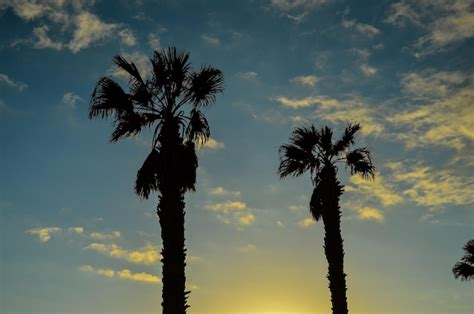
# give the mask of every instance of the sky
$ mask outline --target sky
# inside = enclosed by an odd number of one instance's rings
[[[293,128],[308,123],[333,127],[337,136],[350,121],[363,125],[356,144],[370,147],[380,175],[368,183],[340,166],[339,177],[346,189],[341,201],[349,307],[351,313],[473,313],[473,283],[455,280],[450,269],[463,256],[462,246],[474,236],[474,157],[474,86],[473,82],[474,6],[471,0],[397,0],[393,1],[293,0],[187,1],[177,0],[137,1],[33,0],[0,0],[0,211],[0,313],[161,313],[160,228],[155,214],[157,195],[141,201],[132,191],[136,172],[150,150],[150,133],[110,144],[111,121],[87,119],[89,100],[95,84],[104,74],[123,82],[123,74],[112,66],[112,56],[119,54],[135,62],[145,76],[150,74],[148,59],[154,50],[172,46],[189,51],[195,69],[206,63],[224,71],[226,89],[206,111],[211,128],[211,140],[199,150],[197,191],[186,195],[186,242],[188,250],[187,285],[191,292],[189,313],[256,314],[330,313],[326,260],[323,251],[323,225],[312,220],[308,208],[312,187],[309,175],[282,180],[277,176],[279,146],[287,142]]]

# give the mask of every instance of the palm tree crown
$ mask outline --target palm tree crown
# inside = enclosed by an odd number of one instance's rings
[[[114,129],[110,141],[115,142],[120,139],[135,136],[146,127],[153,129],[152,149],[137,175],[135,190],[138,195],[144,198],[148,198],[151,191],[161,190],[161,170],[171,162],[162,153],[161,149],[164,145],[173,146],[183,153],[175,156],[184,159],[175,161],[178,166],[197,168],[197,159],[194,152],[194,143],[206,141],[210,135],[210,130],[206,118],[201,110],[213,103],[217,93],[223,92],[223,75],[221,71],[209,66],[203,66],[197,71],[192,71],[189,60],[189,54],[173,47],[160,51],[155,51],[151,59],[152,73],[151,78],[145,80],[142,76],[134,63],[127,61],[123,56],[115,56],[113,60],[119,69],[125,72],[128,77],[129,92],[125,92],[119,84],[110,77],[106,76],[101,78],[97,84],[92,95],[89,114],[89,118],[114,118]],[[183,188],[187,190],[194,190],[195,178],[195,172],[190,169],[181,169],[180,177],[183,181]],[[179,132],[179,138],[182,143],[170,143],[170,134]],[[184,105],[191,104],[187,111]]]
[[[460,261],[456,263],[452,270],[455,278],[461,278],[461,280],[470,280],[474,278],[474,240],[470,240],[464,247],[465,254]]]
[[[355,135],[361,128],[359,124],[349,124],[345,129],[340,139],[333,142],[333,132],[328,126],[318,129],[312,125],[298,127],[294,130],[289,144],[282,145],[280,149],[280,163],[278,171],[280,178],[291,176],[299,176],[306,172],[310,172],[313,183],[315,187],[311,200],[310,209],[313,216],[316,220],[320,219],[322,214],[321,197],[319,192],[322,173],[330,168],[335,169],[336,163],[341,162],[345,163],[350,169],[352,174],[359,174],[366,178],[373,178],[376,172],[376,168],[373,164],[370,152],[366,147],[353,149],[351,147],[355,141]]]

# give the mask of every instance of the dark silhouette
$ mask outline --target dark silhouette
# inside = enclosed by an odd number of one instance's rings
[[[474,278],[474,239],[468,241],[466,245],[463,247],[465,254],[460,261],[455,264],[452,270],[454,275],[456,279],[460,278],[462,280],[470,280]]]
[[[333,314],[348,314],[348,309],[346,295],[346,275],[343,268],[344,256],[343,243],[340,227],[341,211],[339,205],[339,199],[343,192],[343,187],[337,179],[337,162],[344,162],[351,170],[351,174],[359,174],[367,179],[375,177],[376,169],[372,163],[370,151],[366,148],[349,149],[355,140],[355,135],[360,129],[360,125],[356,124],[347,126],[341,138],[337,141],[333,142],[331,129],[327,126],[318,130],[312,125],[295,128],[288,144],[280,146],[280,163],[278,171],[281,179],[290,176],[299,176],[309,170],[314,188],[310,203],[310,211],[313,217],[317,221],[322,218],[325,230],[324,247],[325,253],[328,263],[328,273],[329,287],[331,295],[332,310]]]
[[[221,71],[209,66],[204,66],[195,72],[191,69],[188,53],[169,48],[161,51],[155,51],[151,59],[152,75],[150,79],[144,81],[135,64],[118,55],[113,60],[117,67],[126,72],[129,78],[129,92],[125,92],[118,83],[110,77],[102,77],[98,82],[92,95],[89,118],[104,118],[113,117],[115,127],[110,141],[115,142],[120,139],[134,136],[147,127],[153,129],[153,137],[151,151],[136,175],[135,194],[147,199],[152,191],[159,191],[159,200],[157,211],[161,228],[162,245],[162,281],[163,285],[162,296],[163,314],[184,314],[189,306],[187,302],[189,291],[185,290],[185,264],[186,255],[184,231],[185,212],[184,193],[190,190],[195,191],[196,175],[198,161],[195,150],[195,143],[204,143],[210,136],[209,125],[201,109],[215,102],[216,94],[223,91],[223,75]],[[191,105],[185,110],[185,104]]]

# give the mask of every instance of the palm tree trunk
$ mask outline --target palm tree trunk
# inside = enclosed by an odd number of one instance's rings
[[[187,302],[187,294],[190,292],[185,292],[185,283],[186,279],[185,274],[185,261],[186,255],[184,231],[184,219],[185,215],[184,208],[185,205],[183,196],[178,193],[173,193],[170,195],[164,195],[160,197],[158,215],[161,227],[161,234],[163,246],[162,253],[162,281],[163,285],[162,294],[162,304],[163,314],[185,314],[188,307]]]
[[[327,277],[329,281],[329,287],[331,295],[332,311],[333,314],[348,314],[348,309],[346,294],[346,283],[344,269],[344,258],[343,241],[340,228],[341,220],[341,213],[339,205],[339,200],[343,191],[342,186],[336,177],[336,171],[333,166],[322,171],[323,188],[322,193],[324,209],[322,216],[325,230],[324,245],[325,254],[328,262],[328,273]]]

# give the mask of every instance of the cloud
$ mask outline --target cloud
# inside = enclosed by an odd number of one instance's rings
[[[76,94],[72,92],[68,92],[64,94],[62,98],[62,103],[64,106],[65,107],[69,109],[75,109],[76,107],[76,103],[81,100],[83,99]]]
[[[396,127],[406,128],[397,133],[397,139],[404,141],[408,148],[412,148],[429,145],[450,147],[459,152],[471,147],[474,136],[474,127],[472,123],[474,119],[474,88],[464,83],[470,80],[467,75],[457,72],[443,72],[433,73],[425,74],[409,73],[402,78],[402,85],[407,94],[422,103],[413,109],[404,111],[386,119]]]
[[[220,41],[217,37],[205,34],[202,34],[201,37],[201,39],[205,41],[207,43],[214,46],[218,46],[220,45]]]
[[[119,238],[121,237],[121,232],[119,231],[112,231],[111,233],[107,233],[93,232],[89,234],[90,238],[101,241],[118,239]]]
[[[131,53],[121,53],[120,55],[130,62],[134,63],[139,71],[143,79],[145,79],[151,76],[151,66],[150,61],[148,56],[138,51],[135,51]],[[122,78],[128,80],[130,75],[122,69],[114,66],[108,70],[111,74],[111,75]]]
[[[370,66],[367,64],[362,64],[360,67],[360,68],[364,75],[370,77],[374,76],[377,72],[377,69],[374,67]]]
[[[221,149],[225,147],[225,146],[223,142],[220,142],[212,138],[209,138],[204,144],[200,144],[198,145],[198,149],[202,150],[206,149],[213,150]]]
[[[68,228],[69,232],[77,234],[83,234],[85,229],[83,228],[85,227],[72,227]]]
[[[128,29],[125,28],[119,31],[118,30],[118,34],[121,39],[121,42],[125,45],[131,47],[136,45],[136,39],[132,31]]]
[[[363,207],[365,208],[360,208],[358,211],[358,218],[362,220],[374,220],[378,222],[383,222],[384,220],[384,213],[379,210],[374,208],[368,207]]]
[[[250,225],[254,223],[256,219],[255,215],[251,211],[251,209],[247,207],[246,203],[241,201],[226,201],[222,202],[209,204],[205,207],[218,215],[217,218],[226,224],[230,224],[232,223],[237,225],[242,226]]]
[[[380,34],[380,30],[375,27],[371,25],[358,22],[355,20],[343,20],[342,22],[342,26],[347,29],[354,29],[361,34],[365,35],[369,37],[372,37],[376,35]]]
[[[145,272],[135,273],[131,272],[129,269],[125,269],[118,271],[112,270],[114,269],[109,269],[95,268],[90,265],[84,265],[78,268],[81,272],[92,273],[98,274],[98,275],[110,278],[117,278],[127,280],[157,284],[161,283],[161,278],[157,276]]]
[[[255,72],[239,72],[238,75],[241,78],[248,80],[256,80],[258,74]]]
[[[393,171],[392,175],[395,182],[402,183],[407,186],[402,193],[421,206],[438,207],[449,205],[461,205],[474,204],[474,197],[472,197],[472,186],[474,186],[474,178],[467,176],[456,174],[451,170],[445,169],[434,168],[418,163],[408,166],[405,165],[400,162],[395,162],[385,165]]]
[[[93,243],[83,248],[86,250],[92,250],[117,259],[125,260],[129,262],[137,264],[150,265],[156,264],[160,260],[161,255],[156,247],[152,245],[148,245],[140,250],[136,250],[132,251],[124,249],[119,246],[115,244]]]
[[[320,79],[317,77],[313,75],[308,75],[310,76],[298,76],[291,79],[290,82],[302,85],[303,86],[305,86],[314,87],[316,84]]]
[[[69,42],[68,47],[75,53],[79,52],[80,50],[88,47],[94,42],[99,41],[105,38],[112,36],[113,32],[118,26],[114,24],[109,24],[101,21],[97,16],[91,13],[87,12],[83,12],[74,17],[75,30],[73,35],[73,39]]]
[[[299,226],[303,228],[308,228],[316,223],[316,221],[312,218],[307,218],[300,220],[298,223]]]
[[[238,251],[242,253],[250,253],[255,252],[257,251],[257,247],[253,244],[247,244],[238,248]]]
[[[148,43],[150,47],[154,50],[160,50],[161,48],[161,41],[159,35],[158,35],[154,33],[150,33],[148,36]]]
[[[28,234],[32,235],[37,236],[40,241],[40,242],[45,243],[49,241],[51,239],[52,235],[58,233],[62,231],[62,229],[58,227],[46,227],[42,228],[35,228],[24,231]]]
[[[281,11],[286,12],[292,11],[295,10],[308,10],[316,8],[326,3],[330,2],[330,0],[271,0],[271,6]]]
[[[43,26],[34,28],[33,31],[33,35],[35,39],[34,42],[34,48],[39,49],[43,49],[48,48],[56,50],[60,50],[63,48],[63,44],[60,42],[56,42],[51,39],[48,35],[49,27],[44,25]]]
[[[3,84],[10,88],[16,89],[21,92],[21,91],[25,90],[28,86],[28,85],[22,82],[16,81],[11,78],[7,75],[2,73],[0,73],[0,84]]]
[[[220,186],[210,189],[209,193],[210,195],[219,196],[229,196],[238,197],[241,195],[240,191],[233,191],[227,190],[224,188]]]
[[[416,24],[420,24],[420,17],[418,13],[414,10],[408,4],[403,2],[398,2],[400,3],[395,3],[391,5],[390,12],[388,16],[385,21],[388,23],[401,27],[405,26],[407,21]]]
[[[385,207],[387,207],[402,203],[403,199],[395,190],[394,186],[384,181],[383,177],[379,175],[372,180],[365,180],[359,176],[352,176],[350,180],[355,185],[349,185],[344,189],[348,192],[355,192],[364,195],[369,199],[376,199]]]

